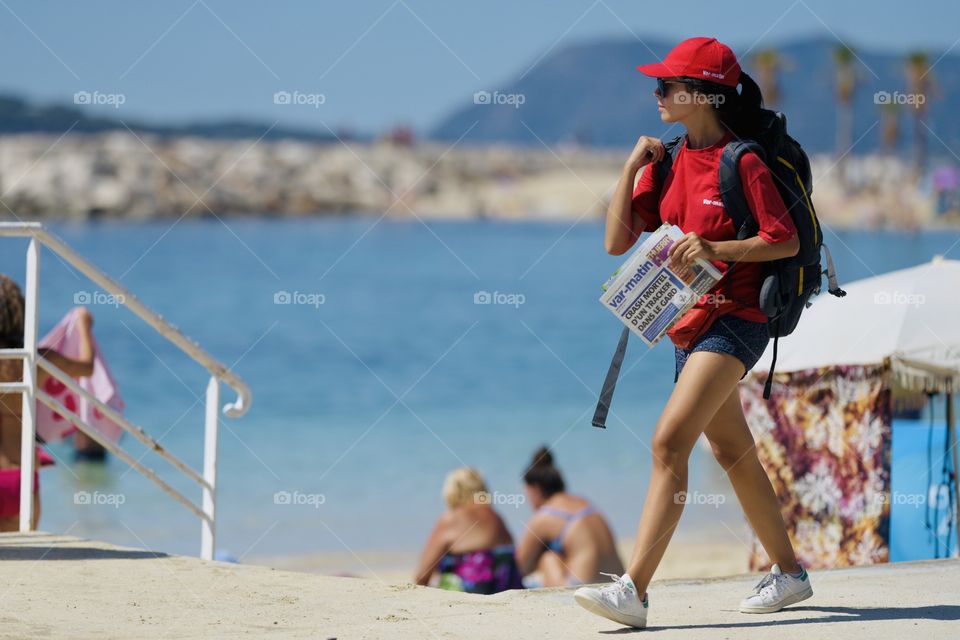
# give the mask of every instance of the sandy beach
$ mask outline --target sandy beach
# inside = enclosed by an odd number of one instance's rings
[[[256,564],[287,571],[298,571],[324,575],[360,577],[394,583],[410,582],[417,558],[412,552],[355,552],[345,551],[341,553],[325,553],[283,556],[248,556],[243,559],[244,564]],[[711,537],[691,533],[676,536],[656,573],[656,579],[707,578],[735,575],[747,571],[747,552],[744,539],[739,539],[732,533],[717,533]],[[626,562],[632,552],[633,540],[623,539],[618,542],[619,556]]]
[[[569,640],[640,632],[671,640],[960,640],[960,123],[960,3],[848,2],[707,2],[457,3],[423,0],[360,2],[67,2],[0,0],[7,63],[0,97],[0,640],[53,639]]]
[[[10,533],[0,535],[0,573],[5,585],[0,638],[48,637],[103,638],[161,637],[166,638],[276,637],[295,638],[543,638],[596,637],[626,631],[619,625],[592,616],[573,604],[571,588],[511,591],[487,597],[373,580],[311,575],[256,566],[227,564],[122,547],[64,536]],[[901,638],[906,634],[927,639],[954,638],[960,614],[960,560],[945,560],[812,572],[816,593],[807,603],[770,616],[750,616],[736,612],[736,604],[755,582],[757,575],[691,580],[658,580],[650,587],[651,611],[647,633],[667,632],[663,637],[708,638],[808,638]]]

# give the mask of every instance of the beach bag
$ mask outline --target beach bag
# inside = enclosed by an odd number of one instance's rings
[[[763,393],[765,399],[769,399],[777,356],[778,338],[789,335],[795,330],[803,310],[811,304],[811,298],[820,293],[823,275],[827,276],[829,293],[840,298],[847,294],[839,287],[831,255],[823,240],[821,227],[812,202],[812,180],[808,156],[797,141],[788,134],[785,114],[761,108],[756,137],[731,141],[724,147],[719,165],[718,181],[723,204],[737,231],[736,239],[741,240],[757,235],[758,225],[747,203],[738,171],[738,162],[743,153],[751,151],[757,154],[771,172],[776,186],[797,230],[800,248],[795,256],[764,263],[764,276],[758,302],[767,317],[770,335],[774,340],[771,365]],[[592,424],[603,429],[624,354],[628,331],[620,339],[601,392]],[[681,147],[682,135],[664,143],[666,153],[656,167],[658,184],[663,184]],[[826,271],[821,266],[821,252],[826,263]],[[736,264],[730,263],[727,274]]]

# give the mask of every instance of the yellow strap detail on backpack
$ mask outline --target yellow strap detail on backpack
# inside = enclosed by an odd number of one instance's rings
[[[781,156],[777,156],[778,161],[789,168],[794,172],[795,179],[802,193],[811,218],[814,234],[813,240],[815,245],[818,241],[817,234],[817,224],[813,209],[805,188],[794,166]]]

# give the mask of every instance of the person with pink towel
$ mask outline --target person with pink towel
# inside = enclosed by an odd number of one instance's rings
[[[78,386],[121,415],[124,409],[124,403],[119,393],[118,386],[111,373],[94,338],[87,329],[85,315],[89,318],[89,311],[83,307],[74,307],[38,342],[41,354],[55,353],[62,357],[86,362],[88,350],[92,350],[93,363],[91,372],[78,380]],[[100,435],[114,443],[118,441],[123,431],[121,427],[111,420],[85,399],[75,394],[61,382],[52,376],[46,376],[38,380],[38,386],[44,391],[80,417],[84,423],[94,428]],[[73,434],[75,447],[80,451],[82,446],[86,449],[104,449],[94,439],[80,431],[68,420],[44,404],[37,402],[37,437],[48,444]],[[82,459],[93,459],[93,455],[83,455]]]
[[[22,401],[20,393],[0,393],[0,531],[16,531],[19,527],[19,517]],[[72,310],[60,324],[68,323],[60,340],[56,340],[56,330],[43,339],[72,349],[68,356],[46,345],[39,349],[39,354],[72,377],[84,379],[82,383],[91,384],[96,372],[97,349],[92,333],[93,317],[87,308],[78,307]],[[24,298],[18,285],[5,275],[0,274],[0,348],[22,348],[24,335]],[[62,437],[71,430],[69,422],[51,412],[43,414],[38,410],[37,433],[44,440]],[[22,381],[22,360],[0,360],[0,381]],[[63,385],[38,368],[38,386],[51,392]],[[38,475],[34,474],[34,507],[32,528],[36,528],[40,514]],[[35,467],[39,467],[41,455],[36,454]],[[72,408],[65,398],[64,405]]]

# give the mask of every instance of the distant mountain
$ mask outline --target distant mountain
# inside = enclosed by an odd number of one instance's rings
[[[602,146],[631,147],[639,135],[662,135],[667,127],[660,121],[653,96],[654,81],[636,72],[635,65],[663,58],[675,42],[644,38],[651,51],[637,40],[608,40],[574,44],[546,56],[531,69],[521,68],[516,78],[500,86],[476,87],[491,94],[489,102],[470,100],[441,121],[429,134],[437,140],[455,140],[476,123],[463,140],[476,143],[499,142],[529,145],[550,144],[575,141]],[[776,108],[787,114],[790,132],[810,151],[822,152],[835,150],[837,108],[834,89],[835,67],[833,52],[839,43],[829,38],[796,40],[776,48],[785,65],[779,76],[782,98]],[[902,92],[906,91],[905,54],[856,50],[855,68],[860,82],[854,101],[854,140],[864,136],[856,146],[858,152],[877,150],[881,140],[881,125],[870,128],[880,118],[880,108],[874,101],[875,91]],[[936,62],[931,73],[938,86],[938,96],[928,96],[926,123],[952,149],[960,146],[960,54],[948,53]],[[908,113],[914,108],[905,104],[900,110],[900,147],[906,149],[914,125]],[[930,153],[940,154],[949,152],[926,130]],[[759,75],[749,56],[742,64],[755,81]],[[928,51],[931,64],[938,60],[944,52]],[[516,108],[510,95],[522,95],[523,104]],[[495,104],[494,90],[502,104]],[[758,45],[752,53],[768,47]]]
[[[8,95],[0,95],[0,133],[44,133],[61,134],[70,129],[77,133],[95,133],[118,130],[125,131],[127,126],[134,131],[165,136],[177,136],[186,135],[205,138],[224,139],[258,138],[269,130],[263,139],[276,140],[291,138],[309,141],[331,141],[335,139],[329,132],[279,126],[270,129],[271,123],[240,120],[219,120],[207,122],[197,122],[180,125],[159,125],[102,116],[92,116],[77,107],[62,105],[34,105],[19,97]]]

